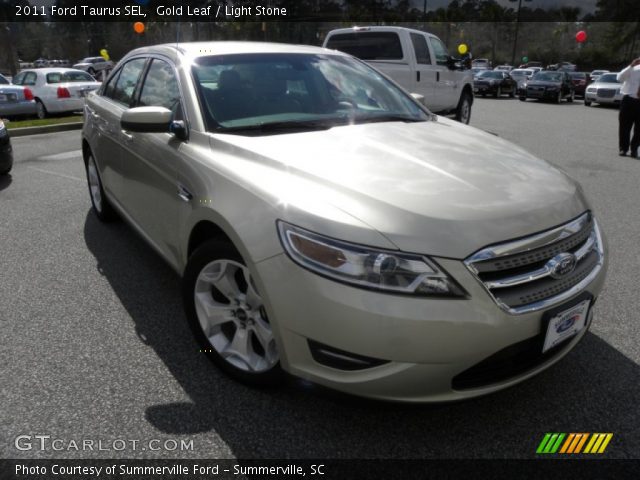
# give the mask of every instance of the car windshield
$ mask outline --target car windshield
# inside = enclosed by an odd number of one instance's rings
[[[272,131],[292,129],[324,129],[340,125],[387,121],[399,121],[412,122],[430,120],[430,115],[410,97],[370,67],[355,59],[339,55],[307,54],[270,54],[262,53],[199,57],[194,63],[192,70],[200,101],[209,131]]]
[[[10,84],[10,83],[4,76],[0,75],[0,84]]]
[[[72,72],[56,72],[48,73],[46,76],[47,83],[52,84],[58,83],[81,82],[91,82],[95,81],[93,77],[87,73],[80,71],[74,71]]]
[[[586,77],[586,73],[572,73],[568,74],[570,75],[572,79],[585,79]]]
[[[617,74],[615,73],[609,73],[601,75],[598,79],[598,82],[603,83],[619,83],[617,79]]]
[[[502,73],[498,71],[486,71],[479,74],[479,77],[483,78],[502,79],[503,77]]]
[[[549,72],[538,72],[531,80],[542,81],[558,82],[562,81],[563,74],[561,73]]]

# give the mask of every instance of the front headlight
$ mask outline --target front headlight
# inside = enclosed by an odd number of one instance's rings
[[[3,137],[7,135],[7,131],[5,125],[1,119],[0,122],[0,137]]]
[[[367,247],[326,237],[278,220],[278,229],[281,241],[289,257],[298,264],[314,272],[358,287],[374,289],[391,293],[400,293],[420,296],[453,297],[466,297],[466,292],[433,261],[423,256]]]

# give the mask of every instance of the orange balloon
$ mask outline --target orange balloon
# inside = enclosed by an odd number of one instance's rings
[[[133,27],[135,32],[139,34],[142,34],[145,30],[145,24],[142,22],[135,22]]]

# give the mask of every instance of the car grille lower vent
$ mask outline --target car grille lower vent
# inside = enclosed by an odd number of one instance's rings
[[[468,258],[465,263],[474,275],[478,278],[500,307],[512,314],[526,313],[543,309],[567,299],[579,292],[594,279],[602,266],[604,256],[601,236],[596,222],[591,213],[587,212],[576,219],[564,225],[532,236],[485,248]]]

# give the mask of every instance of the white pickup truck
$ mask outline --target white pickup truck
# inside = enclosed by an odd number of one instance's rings
[[[473,98],[473,77],[470,70],[463,71],[456,67],[455,60],[449,56],[446,46],[438,37],[429,33],[402,27],[382,26],[356,27],[332,30],[328,33],[323,45],[326,48],[335,49],[352,55],[366,62],[392,79],[409,92],[422,95],[426,106],[434,113],[443,114],[454,114],[456,119],[465,124],[469,123]]]

